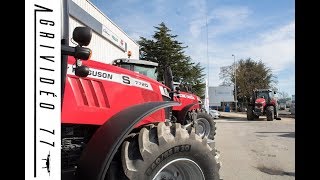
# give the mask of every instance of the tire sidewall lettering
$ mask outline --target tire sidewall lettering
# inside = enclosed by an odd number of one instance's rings
[[[185,145],[181,145],[175,146],[171,148],[164,152],[156,158],[154,162],[148,167],[145,173],[146,175],[150,176],[153,170],[162,162],[168,158],[172,155],[178,153],[184,152],[188,152],[191,151],[191,145],[189,144],[183,144]]]

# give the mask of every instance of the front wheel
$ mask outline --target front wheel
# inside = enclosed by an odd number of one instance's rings
[[[253,106],[248,106],[247,109],[247,120],[254,120],[255,118],[254,114],[253,113]]]
[[[216,124],[213,118],[209,114],[205,113],[197,113],[197,123],[195,126],[195,131],[199,136],[203,138],[206,137],[209,139],[214,140],[214,137],[216,133],[216,128],[215,124]]]
[[[274,107],[272,106],[268,106],[266,110],[267,121],[273,121],[274,119]]]
[[[121,151],[121,159],[124,172],[129,179],[134,180],[155,180],[170,179],[199,180],[203,179],[210,180],[218,180],[220,164],[218,162],[217,164],[218,156],[214,147],[210,147],[207,143],[207,138],[201,139],[195,132],[193,127],[190,133],[178,123],[173,124],[169,123],[160,123],[156,126],[152,127],[143,127],[138,134],[129,138],[123,143]]]

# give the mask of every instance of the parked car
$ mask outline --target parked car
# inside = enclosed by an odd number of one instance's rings
[[[291,105],[289,110],[291,113],[291,114],[295,115],[295,101],[293,101]]]
[[[279,106],[280,111],[281,110],[285,110],[286,108],[286,103],[280,103]]]
[[[209,110],[209,112],[210,116],[211,116],[215,119],[219,118],[221,114],[220,113],[219,111],[215,110],[211,110],[213,109]]]

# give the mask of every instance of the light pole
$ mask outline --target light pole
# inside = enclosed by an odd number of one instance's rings
[[[235,110],[237,113],[237,97],[236,82],[236,65],[235,56],[233,53],[232,55],[234,58],[234,77],[235,79],[234,84],[235,98]]]

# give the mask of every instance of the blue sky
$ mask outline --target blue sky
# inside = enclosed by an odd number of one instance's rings
[[[149,38],[153,35],[155,30],[154,26],[164,22],[174,35],[178,35],[177,40],[187,45],[186,54],[190,56],[194,62],[200,62],[202,66],[206,68],[205,73],[209,72],[209,86],[217,86],[222,82],[219,78],[220,67],[231,65],[234,60],[232,54],[234,54],[237,60],[250,57],[255,60],[260,60],[272,69],[273,73],[278,77],[278,83],[277,88],[281,91],[287,92],[290,96],[295,94],[295,0],[280,0],[276,1],[266,0],[146,0],[90,0],[95,5],[131,37],[136,40],[141,36]],[[207,56],[207,29],[208,31],[208,59]]]

